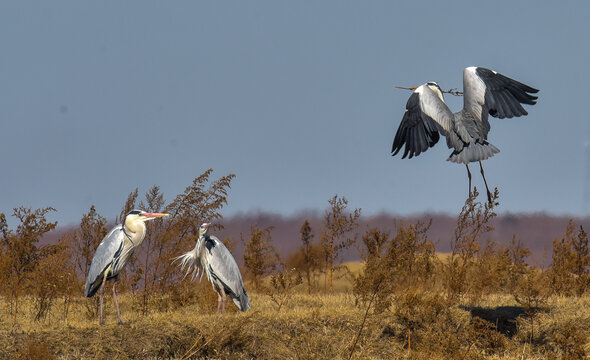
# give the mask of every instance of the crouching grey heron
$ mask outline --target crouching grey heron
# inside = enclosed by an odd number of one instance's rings
[[[247,311],[250,307],[248,295],[244,288],[242,277],[236,262],[230,252],[218,238],[208,234],[210,223],[203,223],[199,229],[199,237],[193,250],[186,253],[173,259],[175,261],[180,260],[180,267],[182,272],[187,267],[187,271],[185,276],[192,272],[191,280],[200,275],[200,279],[205,273],[218,295],[218,302],[217,313],[225,311],[226,294],[230,296],[236,306],[242,311]]]
[[[446,137],[447,146],[454,150],[447,160],[456,163],[462,163],[466,165],[469,181],[469,193],[471,196],[471,174],[468,163],[478,161],[487,192],[488,199],[491,203],[491,194],[486,181],[481,161],[487,159],[501,150],[487,141],[487,136],[490,129],[488,115],[502,119],[522,116],[528,114],[521,104],[536,105],[537,96],[531,95],[538,92],[538,90],[514,80],[492,70],[481,67],[467,67],[463,73],[464,106],[460,112],[452,113],[445,103],[442,90],[435,81],[407,89],[414,91],[407,103],[405,112],[394,139],[392,150],[392,156],[396,155],[405,144],[405,148],[402,158],[417,156],[438,142],[440,133]]]
[[[104,285],[107,280],[114,280],[113,287],[113,296],[116,307],[116,311],[119,324],[122,324],[117,297],[116,288],[119,273],[124,268],[134,251],[142,242],[146,234],[146,227],[144,222],[149,220],[169,215],[162,213],[149,213],[139,210],[132,210],[126,216],[122,224],[115,226],[103,239],[97,248],[93,258],[86,278],[85,289],[85,297],[92,297],[100,289],[100,309],[99,324],[103,326],[103,307]]]

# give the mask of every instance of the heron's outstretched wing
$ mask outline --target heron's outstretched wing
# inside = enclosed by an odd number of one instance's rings
[[[537,96],[531,95],[540,91],[536,89],[512,79],[494,71],[481,67],[469,67],[464,70],[463,77],[464,103],[464,109],[470,112],[480,123],[482,133],[486,138],[490,128],[488,120],[488,114],[498,118],[509,118],[516,117],[528,114],[521,104],[525,104],[532,105],[536,104]]]
[[[96,250],[93,258],[86,278],[85,289],[85,297],[92,297],[100,287],[104,280],[105,272],[112,264],[115,257],[122,251],[124,239],[124,233],[121,225],[118,225],[109,232],[103,239]]]
[[[219,239],[214,236],[208,236],[205,241],[205,250],[210,274],[224,285],[224,291],[231,296],[242,311],[246,311],[249,307],[249,302],[247,294],[244,288],[242,277],[237,264],[235,260],[229,251]]]
[[[408,100],[404,115],[395,136],[392,148],[392,156],[395,156],[405,144],[405,148],[402,158],[417,156],[436,144],[439,139],[439,132],[446,136],[453,130],[453,115],[445,103],[426,85],[420,85],[412,94]]]

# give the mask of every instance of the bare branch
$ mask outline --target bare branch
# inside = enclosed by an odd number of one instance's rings
[[[444,90],[441,92],[446,93],[456,96],[463,96],[464,93],[462,91],[458,91],[457,88],[453,88],[449,90]]]
[[[442,90],[442,93],[447,93],[456,96],[463,96],[464,93],[462,91],[458,91],[457,88],[453,88],[449,90]],[[401,89],[414,91],[417,88],[415,87],[410,87],[394,86],[397,88]]]

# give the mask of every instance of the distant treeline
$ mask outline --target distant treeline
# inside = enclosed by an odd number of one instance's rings
[[[500,244],[508,244],[516,233],[523,244],[532,251],[529,261],[542,266],[550,265],[553,240],[562,237],[569,220],[590,229],[590,217],[579,217],[563,215],[553,215],[545,213],[501,213],[490,221],[495,230],[485,235],[487,239]],[[288,216],[267,212],[257,211],[224,217],[217,221],[224,226],[215,233],[219,238],[229,238],[235,241],[234,255],[239,263],[243,253],[244,247],[239,238],[249,235],[251,225],[255,224],[260,228],[273,227],[272,236],[274,247],[282,254],[289,254],[298,250],[301,244],[299,231],[303,223],[308,220],[313,233],[322,230],[323,212],[309,210]],[[359,219],[358,231],[362,232],[370,228],[377,228],[389,231],[394,231],[398,223],[412,224],[421,221],[433,221],[428,233],[429,238],[434,242],[437,252],[448,253],[450,249],[453,232],[457,224],[457,219],[456,215],[440,213],[430,213],[407,215],[399,215],[387,213],[381,213],[376,215],[364,216]],[[46,235],[41,243],[55,243],[60,236],[75,229],[77,225],[59,226],[53,231]],[[342,261],[356,261],[361,259],[357,247],[352,247],[343,254]]]
[[[586,228],[590,228],[590,218],[551,215],[544,213],[511,213],[505,214],[500,214],[489,222],[495,229],[485,234],[484,241],[487,239],[500,244],[508,245],[515,234],[524,245],[532,251],[528,261],[535,264],[546,266],[550,264],[551,260],[552,243],[554,239],[561,238],[570,220]],[[261,228],[273,226],[272,235],[274,247],[282,254],[289,254],[298,250],[301,244],[299,231],[304,221],[308,221],[313,232],[317,234],[322,230],[324,215],[322,211],[308,211],[290,216],[283,216],[276,214],[263,212],[245,213],[229,217],[224,217],[222,221],[224,228],[218,231],[219,238],[225,238],[240,239],[241,234],[247,235],[251,224],[256,224]],[[371,228],[376,228],[393,233],[399,224],[413,224],[419,221],[426,222],[433,220],[427,235],[434,242],[437,252],[449,253],[451,249],[451,243],[457,223],[457,215],[437,213],[429,213],[410,215],[399,215],[383,213],[378,215],[364,216],[359,219],[358,233],[362,233]],[[347,249],[342,258],[343,261],[356,261],[361,259],[357,246]],[[240,257],[243,248],[239,242],[235,248],[238,253],[236,259]],[[501,205],[497,208],[501,210]]]

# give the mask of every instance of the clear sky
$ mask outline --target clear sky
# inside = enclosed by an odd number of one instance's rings
[[[13,206],[56,207],[59,223],[76,223],[92,204],[110,221],[118,215],[128,193],[138,187],[141,193],[157,183],[169,201],[207,168],[214,168],[214,177],[236,173],[225,215],[256,210],[270,211],[288,215],[307,209],[324,209],[329,198],[338,193],[369,215],[383,211],[400,214],[434,211],[457,213],[467,194],[466,167],[445,161],[450,152],[444,141],[412,160],[390,157],[391,145],[410,93],[393,87],[436,81],[445,89],[462,87],[462,69],[472,65],[488,67],[541,90],[538,105],[526,107],[530,116],[510,119],[491,119],[490,141],[502,151],[484,163],[489,185],[500,189],[501,212],[548,212],[554,214],[583,214],[589,157],[583,145],[590,139],[589,91],[590,75],[590,1],[553,2],[513,1],[476,2],[442,1],[98,1],[75,1],[1,1],[0,11],[0,212],[12,213]],[[453,112],[462,107],[462,98],[445,97]],[[477,165],[472,167],[476,187],[483,188]]]

